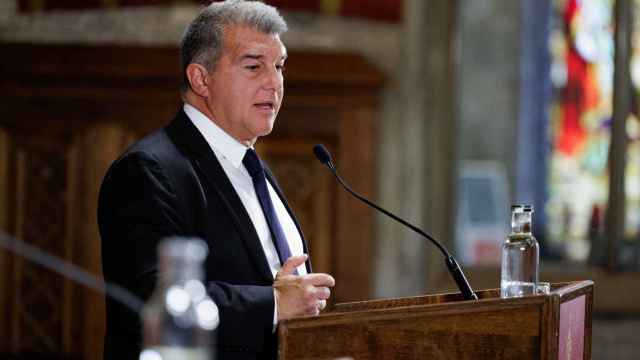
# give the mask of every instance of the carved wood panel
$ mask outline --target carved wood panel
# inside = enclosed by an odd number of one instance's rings
[[[265,140],[259,143],[258,149],[277,178],[300,224],[308,244],[314,271],[330,273],[333,269],[332,260],[332,244],[335,239],[335,221],[332,215],[333,189],[331,176],[328,172],[315,158],[311,152],[314,141],[296,142],[282,142]]]
[[[0,126],[0,229],[7,230],[9,221],[9,188],[8,184],[9,174],[8,154],[9,148],[9,136]],[[4,286],[0,286],[0,309],[7,309],[8,305],[10,288]],[[9,256],[7,252],[0,248],[0,270],[8,269]],[[9,324],[6,320],[0,323],[0,338],[5,339],[9,339],[9,331],[7,327]],[[10,272],[6,271],[0,271],[0,284],[8,284]],[[3,310],[0,310],[1,315]]]
[[[69,238],[65,215],[68,207],[68,195],[71,191],[67,171],[69,166],[68,149],[52,143],[43,141],[14,141],[9,150],[8,162],[13,165],[10,172],[14,184],[13,201],[9,201],[10,221],[14,224],[13,231],[18,237],[28,243],[64,259],[71,260],[72,245]],[[12,257],[9,285],[11,283],[10,305],[13,310],[10,314],[11,327],[9,332],[13,351],[48,352],[60,352],[68,341],[66,327],[71,305],[71,290],[70,283],[56,274],[17,257]]]
[[[18,238],[51,254],[80,267],[97,277],[101,277],[100,246],[95,216],[98,188],[106,168],[130,142],[133,135],[121,127],[108,124],[98,124],[94,126],[79,127],[69,136],[47,136],[39,132],[0,131],[0,146],[8,151],[0,159],[0,173],[8,175],[1,184],[0,194],[9,194],[1,198],[0,215],[7,214],[0,225]],[[55,358],[100,358],[104,328],[104,304],[103,295],[19,257],[2,251],[0,258],[0,335],[5,341],[0,341],[0,356],[5,353],[38,358],[47,354],[56,354]]]

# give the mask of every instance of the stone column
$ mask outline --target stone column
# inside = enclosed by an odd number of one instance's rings
[[[607,269],[614,272],[618,267],[618,255],[619,243],[624,237],[626,212],[625,201],[625,173],[627,145],[626,122],[631,111],[632,99],[632,88],[629,67],[631,55],[631,42],[633,19],[633,3],[628,0],[621,0],[615,2],[615,21],[617,25],[614,34],[615,48],[614,92],[613,97],[613,119],[611,133],[611,145],[609,151],[609,199],[605,222],[605,230],[607,238]]]
[[[401,83],[399,95],[401,107],[396,113],[394,121],[386,121],[380,124],[379,183],[379,198],[380,202],[442,241],[448,244],[452,231],[454,149],[453,142],[454,125],[453,106],[454,92],[453,86],[454,24],[456,1],[442,0],[435,1],[407,0],[405,4],[404,39],[400,78]],[[380,215],[378,219],[378,253],[376,262],[375,295],[379,297],[417,295],[429,291],[428,279],[445,269],[441,254],[422,237]]]

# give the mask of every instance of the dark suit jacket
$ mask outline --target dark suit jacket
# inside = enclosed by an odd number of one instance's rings
[[[98,219],[102,243],[103,272],[106,281],[119,284],[145,300],[151,295],[157,278],[157,263],[156,246],[162,238],[175,235],[203,238],[207,243],[210,251],[205,263],[206,283],[209,294],[220,310],[220,325],[218,329],[218,359],[273,359],[276,355],[276,338],[272,332],[274,308],[272,284],[274,280],[258,237],[249,216],[215,155],[204,138],[181,109],[170,125],[147,136],[132,146],[110,167],[101,186],[98,209]],[[136,359],[140,350],[141,337],[140,322],[136,315],[107,297],[107,324],[104,353],[106,359]],[[273,176],[267,169],[267,177],[290,213],[295,218]],[[305,253],[308,248],[303,240]]]

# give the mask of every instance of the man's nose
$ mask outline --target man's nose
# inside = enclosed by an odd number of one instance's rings
[[[264,81],[263,85],[265,89],[272,90],[276,90],[280,89],[283,85],[283,76],[281,70],[275,67],[274,67],[267,71],[263,80]]]

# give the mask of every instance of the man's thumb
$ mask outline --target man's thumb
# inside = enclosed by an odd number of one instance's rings
[[[301,254],[303,255],[293,256],[286,260],[282,267],[278,273],[279,277],[280,276],[288,275],[293,273],[297,267],[301,265],[307,260],[308,256],[307,254]]]

